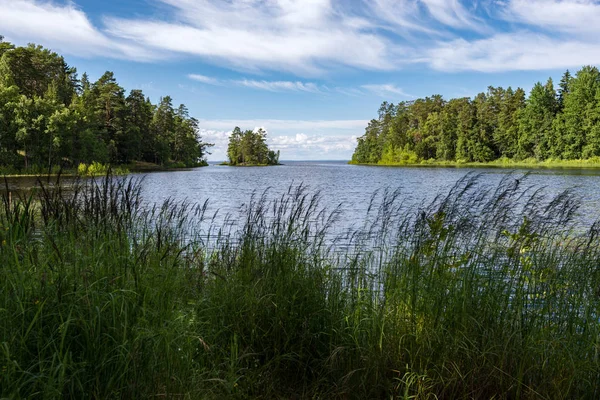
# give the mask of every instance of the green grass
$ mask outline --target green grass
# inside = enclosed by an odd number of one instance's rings
[[[522,168],[526,169],[545,168],[600,168],[600,157],[594,157],[589,159],[564,160],[560,159],[548,159],[543,161],[531,158],[530,159],[518,160],[503,158],[488,162],[470,162],[462,160],[456,161],[446,161],[430,159],[431,160],[421,160],[417,162],[387,162],[381,161],[377,163],[363,163],[349,162],[349,164],[358,165],[374,165],[385,166],[408,167],[420,167],[424,166],[437,167],[466,167],[470,168],[485,167],[512,168]]]
[[[211,227],[206,205],[167,203],[149,210],[140,199],[140,182],[131,178],[87,179],[67,190],[59,185],[43,188],[24,199],[4,198],[0,216],[0,398],[126,398],[241,398],[416,398],[420,399],[523,398],[598,398],[600,394],[600,268],[599,225],[584,229],[573,219],[579,203],[568,191],[552,199],[510,177],[496,187],[487,186],[475,176],[467,176],[448,193],[422,209],[407,209],[396,191],[375,195],[362,228],[343,239],[334,229],[342,211],[321,209],[318,196],[299,186],[273,201],[264,196],[253,196],[235,229]]]
[[[113,166],[96,162],[89,164],[81,163],[75,168],[63,168],[58,165],[52,166],[49,171],[47,167],[32,166],[26,169],[20,169],[8,166],[0,166],[0,176],[11,177],[66,176],[83,176],[94,177],[103,176],[110,172],[112,175],[127,175],[133,172],[144,172],[167,171],[181,169],[185,169],[208,166],[207,161],[202,161],[192,166],[187,166],[182,163],[170,163],[167,165],[161,165],[147,162],[137,161],[133,161],[127,164]]]

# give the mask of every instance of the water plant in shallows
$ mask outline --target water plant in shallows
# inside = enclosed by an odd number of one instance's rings
[[[599,350],[600,225],[578,211],[581,201],[569,190],[553,197],[541,188],[528,186],[527,177],[507,176],[500,184],[488,185],[484,176],[469,175],[427,205],[406,206],[401,191],[385,190],[373,195],[367,214],[351,231],[338,231],[338,222],[344,218],[343,206],[329,210],[320,206],[320,194],[297,184],[278,197],[257,193],[235,219],[238,225],[224,224],[207,213],[207,204],[146,204],[140,195],[143,181],[132,177],[105,177],[49,186],[13,198],[3,197],[0,212],[0,398],[449,398],[597,398],[600,385]]]

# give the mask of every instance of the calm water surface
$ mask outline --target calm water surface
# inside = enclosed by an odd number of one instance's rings
[[[402,168],[388,167],[356,166],[337,161],[320,161],[300,162],[296,161],[275,167],[229,167],[212,164],[208,167],[183,171],[150,173],[145,176],[143,190],[144,200],[153,203],[160,203],[168,198],[198,202],[208,199],[211,211],[219,211],[219,215],[237,215],[241,207],[249,201],[252,194],[267,191],[269,197],[274,197],[283,193],[292,185],[304,184],[312,191],[320,191],[322,198],[321,205],[330,208],[342,205],[343,215],[340,222],[347,225],[364,220],[372,193],[387,188],[400,190],[403,200],[406,204],[423,205],[432,200],[436,195],[446,193],[460,179],[469,173],[481,173],[483,182],[495,184],[508,174],[514,174],[515,178],[524,173],[530,173],[525,182],[531,185],[543,186],[551,195],[573,188],[583,201],[581,212],[589,220],[600,217],[600,170],[572,169],[509,170],[496,168],[443,168],[421,167]]]
[[[447,193],[455,183],[469,173],[482,174],[481,181],[494,186],[509,173],[516,179],[527,172],[526,184],[542,187],[550,196],[571,188],[582,200],[581,215],[588,223],[600,218],[600,170],[588,169],[558,169],[512,170],[496,168],[462,168],[418,167],[404,168],[349,165],[341,161],[287,161],[285,165],[273,167],[229,167],[212,164],[208,167],[170,172],[158,172],[143,174],[143,198],[149,204],[159,204],[167,199],[197,203],[208,200],[210,215],[218,211],[219,221],[226,215],[238,216],[242,207],[248,203],[253,193],[260,194],[266,191],[269,198],[278,197],[292,186],[305,185],[310,192],[321,192],[321,206],[332,209],[340,205],[343,213],[340,219],[341,228],[348,228],[365,220],[371,196],[377,191],[400,189],[402,200],[406,205],[425,205],[437,195]],[[9,180],[10,190],[28,189],[36,184],[35,178],[14,178]]]

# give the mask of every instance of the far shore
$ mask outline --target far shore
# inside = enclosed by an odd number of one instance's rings
[[[414,163],[358,163],[350,161],[349,164],[354,165],[389,167],[403,167],[412,168],[416,167],[465,168],[495,168],[512,169],[516,168],[529,169],[600,169],[600,163],[597,159],[587,160],[558,160],[536,161],[527,160],[517,161],[502,159],[489,162],[466,162],[448,161],[426,160],[420,162]]]

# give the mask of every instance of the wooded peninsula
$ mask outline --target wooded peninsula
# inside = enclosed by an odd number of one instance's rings
[[[199,135],[198,121],[189,115],[187,107],[183,104],[175,109],[169,96],[162,97],[158,104],[153,104],[140,89],[131,90],[126,97],[124,89],[117,82],[112,72],[107,71],[95,82],[91,82],[85,73],[79,78],[76,69],[68,65],[62,56],[45,48],[31,44],[25,47],[18,47],[6,41],[0,35],[0,169],[5,173],[40,173],[59,168],[75,169],[90,164],[126,165],[135,162],[151,163],[159,167],[190,167],[206,165],[205,156],[210,144],[204,143]]]
[[[475,98],[457,98],[446,101],[439,95],[411,101],[403,101],[396,105],[386,102],[381,105],[377,118],[370,122],[364,135],[359,138],[351,163],[360,164],[400,165],[421,164],[462,164],[483,163],[523,165],[541,164],[554,165],[600,164],[600,73],[596,67],[585,66],[573,76],[568,70],[564,74],[556,90],[551,78],[544,84],[537,82],[527,98],[524,89],[489,87],[487,92],[478,94]]]

